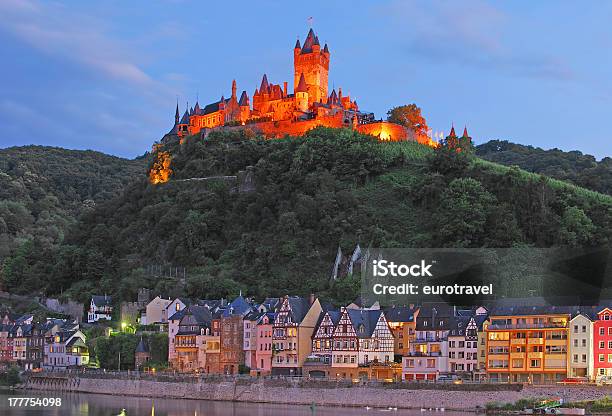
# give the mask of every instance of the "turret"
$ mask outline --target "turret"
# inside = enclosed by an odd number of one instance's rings
[[[303,72],[300,76],[298,84],[295,90],[295,96],[296,106],[299,111],[306,112],[308,111],[308,105],[309,95],[307,86]]]
[[[236,98],[236,94],[237,88],[236,81],[235,78],[232,82],[232,98]]]
[[[467,128],[465,125],[463,133],[462,138],[469,138],[468,131],[467,133]]]
[[[177,101],[175,115],[175,126],[179,124],[180,114],[179,115],[178,99]]]

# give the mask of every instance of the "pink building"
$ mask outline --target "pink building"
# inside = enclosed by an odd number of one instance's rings
[[[272,366],[272,343],[273,325],[276,314],[274,313],[265,313],[260,318],[255,327],[256,335],[256,343],[255,360],[254,364],[251,368],[251,375],[267,375],[271,374]]]
[[[593,347],[594,365],[596,377],[607,376],[612,376],[612,310],[608,308],[605,308],[597,314],[597,318],[593,325]]]

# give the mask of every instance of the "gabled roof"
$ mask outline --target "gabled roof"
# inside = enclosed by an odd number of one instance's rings
[[[332,92],[328,98],[328,104],[337,104],[338,102],[338,97],[336,92],[334,88],[332,91]],[[353,257],[355,257],[355,254],[353,254]],[[355,250],[356,253],[357,249],[357,247]]]
[[[67,347],[87,347],[87,346],[80,337],[75,337],[69,341],[67,345]]]
[[[395,307],[384,309],[385,316],[388,322],[413,322],[415,313],[419,309],[402,306],[398,307]]]
[[[240,295],[231,302],[225,310],[224,316],[237,315],[245,315],[252,311],[252,306]]]
[[[112,297],[110,296],[105,295],[101,296],[97,295],[92,295],[92,300],[95,305],[99,307],[102,306],[111,306],[112,304]]]
[[[307,87],[303,73],[301,73],[299,81],[297,86],[295,90],[295,92],[307,92]]]
[[[348,309],[346,310],[351,320],[356,334],[358,338],[371,338],[379,318],[382,312],[381,310]]]
[[[297,324],[301,323],[311,306],[309,300],[310,299],[295,296],[287,298],[291,312],[292,321]]]

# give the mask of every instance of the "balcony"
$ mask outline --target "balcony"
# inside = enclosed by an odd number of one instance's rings
[[[523,329],[538,329],[559,328],[563,328],[563,329],[567,328],[567,325],[562,323],[521,323],[519,324],[491,324],[487,327],[492,330],[500,330]]]
[[[529,352],[528,354],[528,358],[533,359],[539,359],[543,358],[544,354],[543,352]]]
[[[514,345],[525,345],[526,341],[526,339],[524,338],[515,338],[511,339],[511,344]]]
[[[413,357],[440,357],[442,353],[438,352],[421,352],[413,351],[415,352],[410,352],[409,351],[408,356]]]
[[[528,344],[535,345],[543,345],[544,343],[544,338],[531,338],[529,339],[528,340]]]

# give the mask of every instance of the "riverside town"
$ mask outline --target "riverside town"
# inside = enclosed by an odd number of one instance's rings
[[[87,2],[71,0],[0,0],[0,51],[7,59],[0,84],[0,416],[76,416],[367,416],[385,412],[400,416],[535,415],[612,415],[612,141],[610,137],[612,2],[502,2],[490,0],[385,0],[284,2],[239,0],[232,2],[173,1]]]

